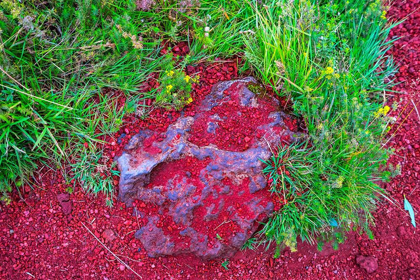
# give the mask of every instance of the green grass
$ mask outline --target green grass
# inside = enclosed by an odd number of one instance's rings
[[[147,117],[147,108],[140,102],[146,98],[156,98],[157,104],[169,108],[180,109],[191,100],[191,87],[182,71],[185,66],[215,59],[239,56],[245,60],[242,71],[249,70],[263,83],[271,85],[276,92],[292,100],[294,113],[305,121],[308,136],[289,147],[278,147],[272,158],[266,162],[264,172],[271,182],[271,190],[284,206],[271,216],[261,232],[268,244],[277,243],[277,252],[284,246],[296,248],[297,238],[313,243],[333,240],[335,245],[344,240],[345,231],[356,229],[371,233],[368,227],[374,223],[372,214],[384,192],[376,183],[388,179],[395,172],[386,169],[386,161],[391,151],[383,148],[389,125],[394,120],[387,116],[389,108],[384,107],[396,69],[391,58],[385,55],[394,41],[386,41],[392,25],[387,23],[384,8],[379,1],[307,0],[281,1],[225,1],[203,0],[198,7],[181,8],[176,1],[161,1],[150,11],[137,11],[134,1],[123,0],[107,1],[52,1],[48,4],[36,0],[23,2],[7,0],[0,3],[0,153],[0,190],[5,199],[14,186],[31,185],[31,178],[38,165],[53,162],[52,166],[71,165],[73,176],[65,175],[69,182],[73,179],[89,193],[105,193],[111,206],[114,195],[112,176],[117,174],[108,168],[103,153],[104,139],[118,130],[125,114],[140,111]],[[174,44],[181,41],[188,42],[191,54],[176,63],[167,63],[172,57],[159,55],[163,42]],[[154,72],[159,73],[160,89],[149,92],[139,92],[139,86]],[[109,94],[106,87],[123,93],[128,101],[123,107],[117,94]],[[169,84],[182,95],[178,99],[166,91]],[[166,74],[173,70],[175,75],[173,79]]]
[[[40,161],[48,160],[58,162],[69,160],[69,152],[76,150],[83,151],[83,147],[74,143],[99,141],[107,134],[112,134],[117,130],[126,111],[112,112],[106,96],[100,93],[107,87],[123,91],[126,96],[135,97],[142,93],[144,97],[153,97],[160,92],[139,92],[138,88],[152,72],[168,70],[167,58],[159,55],[162,43],[166,41],[173,43],[187,40],[190,44],[191,52],[184,62],[190,64],[238,53],[242,43],[240,32],[252,10],[245,2],[232,2],[204,1],[199,8],[181,9],[175,1],[160,1],[153,10],[146,12],[137,10],[133,1],[120,0],[105,2],[97,0],[67,2],[53,1],[49,2],[29,1],[23,3],[7,0],[0,3],[0,91],[0,127],[2,131],[0,138],[0,150],[3,155],[0,159],[0,191],[5,199],[13,187],[31,183],[32,173]],[[102,183],[98,179],[93,190],[101,189]],[[83,166],[84,159],[75,157],[78,162]],[[80,180],[81,186],[92,189]],[[104,188],[105,193],[110,194],[108,189]]]
[[[101,192],[107,197],[106,204],[112,207],[114,198],[114,193],[113,176],[118,176],[120,172],[109,169],[107,164],[111,159],[103,157],[102,151],[94,147],[85,149],[80,147],[76,156],[81,158],[71,165],[74,175],[71,179],[77,180],[74,182],[80,182],[88,192],[95,194]],[[111,166],[114,167],[115,163]]]
[[[386,169],[386,161],[391,152],[383,147],[389,123],[393,121],[383,109],[387,91],[392,85],[392,75],[396,72],[392,60],[385,55],[393,41],[386,41],[391,25],[387,25],[380,2],[351,1],[353,2],[333,1],[334,5],[321,1],[281,1],[281,5],[273,5],[268,8],[255,7],[255,15],[258,28],[255,35],[246,38],[246,54],[262,81],[272,84],[281,95],[285,95],[293,101],[295,113],[305,119],[309,138],[289,147],[279,147],[278,152],[266,164],[264,172],[272,181],[272,191],[285,205],[270,218],[261,232],[269,242],[276,242],[279,250],[284,244],[295,250],[297,237],[312,243],[321,240],[344,241],[343,232],[355,229],[370,232],[369,227],[373,222],[372,212],[376,208],[378,200],[386,194],[376,183],[389,178],[389,173]]]
[[[278,6],[274,3],[263,8],[258,6],[254,6],[255,14],[255,27],[254,32],[248,33],[245,37],[246,48],[245,51],[245,56],[265,83],[270,85],[278,92],[282,91],[282,93],[293,91],[303,87],[309,78],[313,66],[310,60],[311,44],[307,43],[310,38],[309,34],[310,30],[314,25],[314,16],[310,9],[303,9],[304,5],[295,6],[281,2],[283,6]]]
[[[33,171],[40,161],[49,160],[58,162],[69,159],[69,152],[80,148],[73,143],[100,140],[103,135],[113,133],[117,130],[124,112],[110,108],[109,97],[102,95],[101,90],[106,87],[123,90],[127,94],[135,92],[139,84],[145,80],[150,73],[158,68],[157,48],[151,47],[136,48],[130,38],[125,38],[116,26],[118,22],[128,33],[134,27],[126,19],[125,15],[119,15],[114,7],[105,6],[99,9],[100,1],[76,1],[77,7],[71,3],[51,2],[52,7],[43,3],[25,1],[25,5],[15,1],[3,1],[1,5],[0,38],[1,85],[0,108],[1,122],[0,149],[3,155],[0,160],[0,190],[5,196],[7,191],[11,191],[13,185],[30,184]],[[98,180],[97,185],[103,185]]]

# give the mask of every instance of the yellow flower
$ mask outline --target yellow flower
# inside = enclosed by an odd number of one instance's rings
[[[188,97],[187,104],[189,104],[193,102],[193,99],[190,97],[189,99]]]
[[[379,108],[377,112],[374,113],[374,115],[376,118],[380,117],[383,113],[383,108]]]
[[[190,81],[191,77],[188,75],[187,74],[184,78],[184,80],[188,83]]]
[[[167,75],[167,76],[172,77],[174,75],[174,71],[172,69],[171,71],[167,72],[169,71],[166,71]]]
[[[385,11],[383,11],[381,17],[381,19],[386,20],[386,16],[387,12]]]
[[[390,110],[390,107],[388,106],[383,107],[385,108],[379,108],[377,112],[374,113],[374,116],[377,118],[381,116],[386,116]]]
[[[172,85],[168,85],[166,88],[166,89],[168,92],[174,87]]]
[[[385,117],[390,110],[390,107],[389,106],[385,106],[383,109],[383,113]]]
[[[338,79],[339,77],[340,79],[340,74],[336,73],[335,75],[334,73],[334,77]]]
[[[332,67],[328,66],[327,68],[326,66],[325,73],[325,74],[329,75],[334,73],[334,69]]]

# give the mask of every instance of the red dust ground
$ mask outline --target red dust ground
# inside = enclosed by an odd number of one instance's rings
[[[418,8],[419,0],[396,2],[387,15],[397,20],[407,17],[406,21],[392,31],[391,36],[402,37],[391,51],[401,68],[397,78],[401,84],[396,87],[402,93],[394,95],[393,100],[400,101],[401,105],[393,114],[399,118],[391,133],[396,132],[388,146],[395,148],[395,154],[390,160],[394,165],[401,164],[402,174],[384,186],[399,205],[394,205],[384,202],[375,214],[377,226],[373,228],[375,239],[371,240],[365,235],[349,234],[348,239],[336,252],[329,245],[320,253],[316,247],[298,243],[298,252],[292,253],[286,248],[278,259],[273,259],[271,249],[267,253],[262,250],[241,252],[228,262],[227,270],[221,266],[222,261],[203,262],[192,256],[171,257],[154,259],[148,258],[139,241],[134,238],[134,233],[145,222],[132,215],[132,210],[117,202],[113,208],[106,208],[103,197],[89,199],[78,187],[70,198],[72,210],[70,215],[65,216],[57,198],[68,187],[59,172],[48,171],[45,166],[40,172],[39,187],[34,190],[26,189],[25,201],[15,198],[10,206],[0,206],[0,279],[138,279],[136,275],[115,259],[86,229],[83,225],[90,229],[107,247],[145,279],[365,279],[420,279],[420,251],[419,232],[411,225],[409,217],[403,209],[402,203],[404,194],[416,210],[420,209],[420,106],[420,12]],[[146,122],[134,117],[126,119],[123,128],[111,141],[108,151],[112,157],[120,152],[120,148],[142,127],[148,127],[163,132],[169,124],[175,121],[179,113],[154,110]],[[195,90],[195,101],[200,100],[217,81],[235,78],[237,74],[236,61],[216,63],[206,69],[202,66],[188,69],[189,73],[199,72],[202,82]],[[377,260],[378,267],[371,275],[358,265],[356,260],[362,256],[367,256]],[[194,115],[194,102],[185,113]],[[181,52],[185,50],[185,46],[176,49]],[[68,203],[63,206],[68,210]]]

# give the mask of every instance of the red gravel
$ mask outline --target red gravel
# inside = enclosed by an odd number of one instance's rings
[[[229,102],[223,99],[220,106],[216,106],[209,111],[202,114],[197,118],[192,127],[191,135],[188,140],[192,143],[198,146],[207,146],[213,144],[224,150],[241,152],[246,150],[252,145],[255,140],[259,140],[265,133],[257,128],[265,123],[266,125],[270,112],[277,111],[273,103],[260,97],[259,102],[262,106],[260,107],[244,107],[240,105],[239,97],[230,93],[237,92],[241,84],[235,83],[225,91],[225,95],[231,95]],[[214,115],[224,119],[221,123],[217,133],[209,133],[207,129],[208,125],[208,120]],[[265,109],[262,111],[261,107]],[[243,120],[247,120],[245,123]]]
[[[320,253],[315,247],[300,243],[296,254],[284,249],[279,259],[272,259],[272,251],[246,251],[238,253],[228,264],[229,271],[223,268],[220,261],[202,262],[193,256],[186,256],[152,259],[147,257],[139,241],[134,238],[134,233],[145,221],[139,219],[117,201],[113,208],[106,208],[103,196],[88,198],[78,187],[70,197],[71,205],[70,214],[65,215],[56,196],[65,192],[66,186],[60,172],[49,171],[44,167],[39,178],[40,186],[33,191],[25,187],[24,202],[15,195],[11,206],[0,206],[0,279],[136,279],[135,274],[121,264],[85,229],[84,224],[114,253],[145,279],[264,279],[268,278],[285,279],[420,279],[420,250],[419,233],[411,224],[407,213],[401,209],[404,194],[415,209],[420,209],[420,117],[413,104],[420,110],[419,96],[420,84],[420,13],[418,9],[419,0],[396,2],[388,14],[398,20],[407,16],[407,20],[392,31],[391,36],[402,37],[391,51],[401,68],[397,78],[402,83],[395,88],[403,93],[395,95],[394,100],[402,102],[395,115],[401,115],[392,132],[396,131],[395,136],[388,144],[395,149],[396,154],[389,162],[402,165],[402,174],[384,186],[399,205],[383,203],[375,214],[376,226],[373,230],[376,239],[371,240],[365,235],[350,234],[347,241],[335,252],[329,245]],[[154,110],[147,122],[134,117],[126,119],[122,129],[111,142],[107,150],[110,155],[118,154],[122,145],[142,127],[148,127],[157,131],[162,131],[179,116],[178,112]],[[194,100],[200,100],[217,81],[237,77],[236,62],[215,64],[206,69],[202,66],[188,68],[188,74],[199,72],[203,82],[195,89]],[[370,274],[360,267],[369,263],[368,269],[376,268],[376,260],[378,268]],[[194,114],[194,101],[185,114]],[[179,52],[186,52],[183,44]],[[152,78],[150,86],[155,86]],[[163,124],[161,118],[168,119]],[[138,205],[145,208],[150,206]]]
[[[203,207],[199,207],[195,210],[194,215],[193,228],[198,232],[208,235],[209,239],[209,247],[213,246],[212,242],[218,239],[223,243],[227,243],[227,239],[230,239],[232,234],[238,233],[240,229],[237,224],[231,221],[232,215],[225,211],[219,218],[203,223],[207,214],[206,208],[214,203],[216,211],[219,206],[229,210],[229,206],[234,206],[238,209],[236,213],[248,219],[254,218],[255,213],[249,213],[245,208],[240,208],[238,204],[240,200],[250,201],[253,196],[248,191],[241,195],[239,195],[243,189],[248,190],[249,179],[243,181],[240,185],[236,185],[228,179],[224,179],[223,183],[233,190],[233,194],[229,196],[230,200],[225,201],[223,205],[219,205],[219,201],[210,196],[203,200]],[[163,163],[156,167],[150,178],[150,182],[145,188],[155,186],[166,185],[167,181],[174,178],[182,170],[189,173],[193,174],[187,183],[202,189],[204,185],[199,179],[197,170],[201,170],[207,166],[210,161],[208,159],[201,161],[193,157],[187,157],[176,161]],[[187,237],[181,238],[180,231],[185,229],[185,225],[177,225],[167,213],[159,213],[157,206],[136,201],[135,206],[140,205],[139,210],[148,214],[148,216],[159,214],[160,219],[156,226],[163,229],[165,236],[170,236],[178,244],[184,242],[180,248],[187,249],[190,245],[191,238]],[[268,190],[264,190],[258,193],[261,204],[271,200]],[[148,219],[145,216],[142,220],[143,224],[147,224]]]

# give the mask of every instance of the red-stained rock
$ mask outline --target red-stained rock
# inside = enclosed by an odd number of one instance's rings
[[[270,192],[266,189],[267,183],[262,173],[263,164],[260,160],[267,160],[271,155],[271,148],[277,146],[286,134],[291,140],[300,133],[292,133],[285,125],[284,120],[291,118],[278,110],[278,100],[268,97],[262,98],[248,89],[247,84],[256,82],[252,77],[240,80],[218,83],[197,108],[198,115],[181,117],[161,134],[148,129],[142,130],[131,139],[118,161],[118,166],[121,172],[119,199],[129,203],[134,199],[141,201],[137,205],[149,204],[149,211],[140,210],[141,216],[147,218],[147,224],[136,233],[136,237],[141,241],[150,256],[174,255],[184,253],[193,253],[205,259],[226,258],[242,247],[245,242],[256,230],[259,225],[274,209]]]
[[[105,239],[106,242],[112,242],[116,237],[114,230],[110,229],[105,229],[103,233],[102,234],[102,238]]]
[[[357,264],[363,269],[365,269],[367,273],[371,273],[375,272],[378,268],[377,258],[370,256],[366,256],[358,255],[356,259]]]
[[[70,195],[67,193],[64,193],[57,195],[57,199],[60,204],[61,207],[63,212],[65,215],[69,215],[71,213],[72,209],[72,203],[70,199]]]

